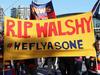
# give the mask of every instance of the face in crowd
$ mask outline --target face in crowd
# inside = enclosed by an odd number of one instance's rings
[[[100,53],[100,40],[99,40],[97,41],[96,41],[95,45],[96,51],[99,51]]]

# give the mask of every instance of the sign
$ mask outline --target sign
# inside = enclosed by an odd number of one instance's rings
[[[56,18],[53,6],[52,1],[48,1],[50,2],[43,4],[39,4],[32,2],[30,6],[30,17],[31,21],[33,19],[43,20],[47,19]]]
[[[16,60],[25,59],[45,57],[53,57],[70,56],[95,56],[95,50],[93,46],[94,40],[94,34],[92,18],[92,14],[89,12],[83,14],[72,16],[66,17],[66,16],[62,18],[53,19],[43,20],[26,20],[16,19],[8,17],[5,17],[4,32],[4,51],[5,49],[4,55],[4,59],[7,60]]]

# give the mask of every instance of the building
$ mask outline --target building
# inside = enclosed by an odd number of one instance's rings
[[[95,35],[99,35],[100,37],[100,17],[95,17],[93,18],[94,26]],[[100,14],[97,15],[100,16]]]
[[[2,6],[1,8],[0,6],[0,20],[3,20],[4,15],[3,10]]]
[[[17,8],[12,8],[11,11],[11,17],[16,18],[17,16]]]
[[[3,27],[4,25],[4,16],[3,9],[4,8],[0,7],[0,38],[3,38],[2,33],[4,29]],[[0,72],[3,68],[3,41],[2,43],[0,39]],[[1,75],[1,71],[0,73]]]
[[[3,9],[4,8],[0,7],[0,20],[2,20],[4,16]]]
[[[98,35],[100,38],[100,0],[97,0],[97,1],[92,9],[93,17],[94,26],[94,30],[96,37]]]
[[[98,35],[100,38],[100,0],[98,0],[98,5],[95,9],[95,14],[93,16],[94,27],[95,35]]]
[[[1,6],[0,8],[0,32],[4,31],[3,30],[3,28],[4,22],[3,24],[4,18],[3,8]]]
[[[12,8],[11,11],[11,17],[16,18],[25,19],[29,19],[30,15],[30,8],[26,7],[22,7],[20,6],[17,8]]]

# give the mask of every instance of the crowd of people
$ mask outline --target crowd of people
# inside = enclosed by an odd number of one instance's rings
[[[13,66],[10,60],[10,63],[9,65],[11,66],[8,68],[14,68],[14,70],[13,70],[15,74],[14,75],[37,75],[37,70],[39,67],[44,68],[45,68],[46,65],[48,69],[48,75],[52,75],[52,71],[54,71],[55,75],[57,75],[57,69],[59,69],[61,73],[61,75],[100,75],[100,37],[97,36],[96,39],[95,43],[92,45],[95,47],[96,53],[96,57],[89,56],[81,57],[83,56],[77,57],[57,57],[59,58],[54,57],[40,58],[40,60],[42,63],[41,65],[43,66],[39,66],[38,61],[39,63],[38,59],[34,59],[20,60],[13,60]],[[3,33],[0,33],[0,51],[2,54],[3,44]],[[83,61],[85,62],[86,70],[87,71],[83,73],[82,68]],[[56,67],[56,66],[57,65],[59,66]],[[55,64],[56,62],[56,64],[55,66]],[[14,74],[10,74],[12,75]]]
[[[39,61],[37,60],[39,59],[35,59],[19,60],[15,60],[14,59],[13,64],[14,65],[10,64],[11,67],[9,68],[14,68],[15,73],[14,75],[37,75],[37,70],[39,67],[43,68],[47,67],[48,69],[47,75],[48,73],[48,75],[52,75],[52,73],[53,71],[55,75],[57,75],[57,69],[59,69],[61,73],[61,75],[100,75],[100,37],[98,37],[97,36],[96,41],[93,45],[95,47],[96,53],[97,56],[95,57],[90,56],[89,58],[89,56],[83,57],[82,56],[78,57],[57,57],[59,58],[54,57],[40,58]],[[85,62],[86,70],[86,72],[84,72],[82,71],[82,67],[83,61]],[[43,66],[39,66],[38,62],[41,62],[42,63],[41,65]],[[56,66],[57,64],[58,66],[57,68]],[[43,62],[44,60],[44,64]],[[10,74],[12,75],[14,74]],[[56,65],[55,64],[56,62]]]

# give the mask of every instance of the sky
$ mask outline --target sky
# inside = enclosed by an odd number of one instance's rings
[[[69,13],[84,12],[86,12],[91,11],[94,5],[97,0],[52,0],[53,5],[56,15],[59,15]],[[22,6],[29,7],[32,1],[32,0],[0,0],[0,8],[1,6],[4,10],[4,12],[6,16],[10,16],[11,14],[11,8],[16,7],[17,8],[20,4]],[[37,3],[43,3],[43,4],[48,2],[51,0],[33,0],[33,1],[37,1]]]

